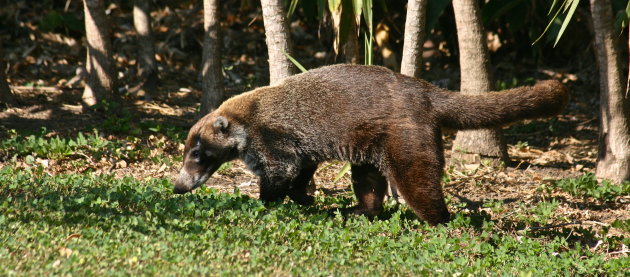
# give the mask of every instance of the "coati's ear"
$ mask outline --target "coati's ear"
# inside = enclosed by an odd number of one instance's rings
[[[222,116],[218,116],[213,123],[213,125],[214,129],[223,133],[227,131],[228,126],[228,122],[226,118]]]

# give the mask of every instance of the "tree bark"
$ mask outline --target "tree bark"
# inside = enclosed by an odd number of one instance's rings
[[[461,92],[483,93],[493,90],[493,83],[489,68],[490,64],[484,31],[481,22],[479,7],[476,0],[453,0],[453,5],[456,22],[459,47],[461,74]],[[483,158],[507,162],[509,159],[506,144],[501,129],[491,129],[459,131],[453,144],[453,159],[468,163],[478,163]]]
[[[14,106],[18,104],[15,95],[13,95],[9,86],[7,80],[5,73],[5,68],[6,68],[2,53],[2,49],[0,47],[0,104],[6,104],[4,105]]]
[[[598,154],[596,174],[597,178],[609,179],[615,182],[630,181],[630,102],[624,92],[623,85],[623,75],[619,52],[616,40],[617,36],[614,34],[612,9],[610,0],[591,0],[590,4],[595,34],[595,52],[599,67],[600,83],[600,121]]]
[[[224,99],[224,92],[222,68],[221,53],[221,44],[222,46],[220,19],[219,0],[204,0],[204,26],[205,34],[203,43],[202,80],[202,88],[203,92],[202,96],[200,112],[202,116],[210,112],[218,107]]]
[[[86,71],[87,77],[86,84],[82,98],[83,102],[90,106],[95,105],[102,98],[108,96],[116,92],[116,77],[114,73],[114,65],[111,53],[111,43],[109,37],[109,26],[106,19],[102,0],[84,0],[85,26],[86,30],[87,46]]]
[[[425,34],[424,30],[425,28],[427,0],[409,0],[407,6],[407,11],[404,34],[403,52],[401,66],[401,73],[410,76],[418,78],[420,77],[422,69],[422,63],[423,41]]]
[[[345,60],[346,63],[355,64],[359,64],[361,55],[360,54],[360,50],[358,38],[358,29],[357,24],[355,20],[349,20],[349,29],[347,38],[345,43],[342,47]]]
[[[152,31],[150,14],[151,10],[151,0],[134,0],[133,16],[134,26],[137,34],[138,42],[138,76],[140,80],[137,90],[136,95],[145,98],[145,100],[150,101],[151,99],[151,94],[154,94],[157,87],[158,76],[157,75],[157,63],[155,57],[155,52],[154,39]]]
[[[294,67],[290,60],[285,55],[283,51],[291,56],[291,40],[282,0],[261,0],[263,15],[266,39],[268,50],[270,74],[270,84],[273,85],[294,73]]]

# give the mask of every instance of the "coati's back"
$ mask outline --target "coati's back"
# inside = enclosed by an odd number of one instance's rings
[[[437,89],[433,87],[420,88],[423,83],[417,80],[410,80],[417,83],[414,87],[404,87],[399,75],[383,67],[373,66],[345,65],[333,65],[312,70],[308,72],[292,76],[287,78],[277,86],[259,88],[253,92],[252,99],[256,99],[256,111],[251,111],[260,120],[264,120],[266,124],[288,126],[295,126],[300,129],[316,130],[320,132],[332,131],[337,134],[357,128],[369,127],[365,125],[377,125],[393,118],[410,117],[419,112],[427,113],[431,111],[427,91]],[[428,121],[431,117],[422,119]]]
[[[346,65],[332,65],[289,77],[276,86],[264,87],[229,100],[221,108],[232,110],[240,110],[244,116],[253,116],[256,121],[262,123],[269,128],[290,129],[303,137],[335,138],[342,136],[355,136],[359,130],[374,135],[387,132],[387,127],[393,124],[406,124],[412,121],[416,124],[431,126],[440,126],[458,129],[478,128],[503,125],[517,120],[547,116],[557,114],[567,102],[567,92],[558,81],[544,81],[532,87],[521,87],[510,90],[472,95],[449,91],[436,87],[425,81],[416,79],[393,72],[387,68],[376,66]]]

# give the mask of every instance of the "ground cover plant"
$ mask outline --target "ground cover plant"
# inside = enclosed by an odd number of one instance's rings
[[[63,174],[52,176],[45,174],[41,168],[21,169],[6,166],[0,172],[2,202],[0,206],[0,226],[4,231],[0,236],[0,271],[2,275],[77,274],[83,275],[102,274],[197,274],[324,275],[353,275],[365,272],[375,275],[455,274],[542,275],[620,275],[630,264],[627,258],[613,258],[590,245],[592,239],[602,239],[607,247],[615,248],[628,243],[627,238],[611,237],[588,228],[563,228],[540,231],[504,227],[499,221],[486,219],[483,213],[457,212],[452,222],[445,226],[431,227],[419,221],[403,206],[389,205],[383,218],[371,221],[362,216],[345,219],[333,210],[352,201],[349,196],[319,197],[315,207],[306,208],[290,203],[266,206],[258,200],[239,193],[220,193],[213,189],[203,189],[197,193],[177,196],[171,194],[171,183],[166,179],[150,179],[119,178],[103,174]],[[535,209],[532,216],[541,216],[545,213]]]
[[[557,275],[622,275],[630,265],[627,255],[630,227],[627,209],[630,190],[627,183],[598,185],[591,174],[554,181],[542,181],[532,185],[533,193],[522,195],[516,200],[509,196],[470,200],[470,195],[497,185],[483,182],[497,177],[484,172],[493,170],[482,166],[467,172],[450,169],[443,179],[453,220],[445,226],[432,227],[420,221],[404,205],[389,201],[384,214],[373,220],[362,217],[343,218],[336,209],[351,205],[354,200],[345,176],[339,183],[332,182],[341,164],[327,164],[320,171],[317,180],[321,185],[314,207],[303,207],[289,202],[264,205],[256,196],[254,176],[244,172],[239,162],[226,166],[209,182],[212,186],[201,189],[194,194],[174,195],[168,174],[161,177],[149,175],[130,177],[129,168],[151,168],[140,164],[165,162],[167,154],[153,155],[147,150],[161,134],[147,131],[147,139],[127,140],[125,135],[104,135],[94,131],[61,136],[41,131],[29,134],[8,130],[1,145],[0,154],[5,160],[0,171],[0,265],[1,275],[77,274],[82,275],[154,274],[265,275],[312,275],[316,276],[369,274],[376,275],[455,275],[459,274],[520,276]],[[172,140],[164,141],[161,148],[176,157],[181,136],[173,135]],[[583,218],[583,214],[598,210],[621,217],[612,220],[606,216]],[[222,178],[237,182],[248,180],[237,186],[216,185]],[[101,155],[100,161],[90,165],[82,155]],[[456,186],[475,179],[466,192]],[[176,169],[182,159],[169,159],[168,163]],[[128,160],[128,167],[116,167],[116,161]],[[111,149],[127,149],[120,153]]]

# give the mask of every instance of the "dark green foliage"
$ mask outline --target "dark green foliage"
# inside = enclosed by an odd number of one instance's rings
[[[40,26],[43,31],[61,33],[67,35],[73,34],[79,36],[84,32],[84,25],[82,21],[78,19],[75,15],[71,13],[59,12],[55,10],[51,10],[41,19]]]

